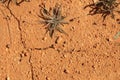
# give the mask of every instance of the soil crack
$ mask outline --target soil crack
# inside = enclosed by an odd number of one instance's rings
[[[9,43],[6,45],[9,45],[9,48],[12,43],[11,34],[9,23],[8,24],[9,17],[6,17],[5,13],[1,10],[3,9],[0,9],[0,10],[4,17],[3,17],[6,21],[8,31],[9,39]]]
[[[29,62],[30,66],[31,76],[32,80],[36,80],[34,78],[34,74],[33,65],[31,61],[31,52],[28,53],[30,53],[29,58]]]
[[[20,33],[20,40],[22,45],[24,49],[26,49],[26,45],[24,39],[23,41],[22,29],[20,25],[20,20],[13,14],[12,10],[8,7],[7,8],[12,16],[14,17],[18,24],[18,28]]]
[[[24,40],[23,39],[22,29],[20,25],[20,20],[17,18],[9,7],[5,7],[9,10],[10,13],[14,18],[17,22],[18,24],[18,28],[20,35],[20,41],[23,47],[23,50],[29,50],[26,46],[26,44]],[[34,80],[34,72],[33,74],[34,70],[33,72],[33,66],[31,60],[31,52],[27,51],[30,53],[29,56],[29,60],[28,60],[30,65],[31,77],[32,80]],[[7,21],[8,27],[10,38],[10,44],[12,42],[11,39],[11,37],[9,25]]]

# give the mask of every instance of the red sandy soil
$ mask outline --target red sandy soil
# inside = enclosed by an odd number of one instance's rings
[[[118,19],[120,19],[120,15],[116,14],[115,19],[111,19],[111,16],[107,17],[105,21],[103,23],[101,16],[99,15],[95,15],[93,16],[87,15],[90,9],[91,8],[84,9],[82,8],[92,2],[92,0],[36,0],[32,0],[29,2],[22,2],[19,7],[12,2],[11,2],[9,6],[10,10],[5,7],[5,4],[1,3],[0,4],[0,20],[1,18],[0,25],[0,80],[120,80],[120,38],[116,39],[113,39],[114,35],[118,32],[120,31],[120,25]],[[48,33],[46,34],[45,26],[38,21],[42,20],[36,15],[40,13],[40,9],[42,9],[38,6],[42,4],[43,2],[48,10],[50,7],[54,7],[56,3],[61,4],[62,4],[62,14],[68,17],[64,20],[68,21],[72,19],[74,19],[68,24],[64,25],[63,30],[69,34],[69,36],[67,36],[58,32],[55,33],[52,39],[50,37]]]

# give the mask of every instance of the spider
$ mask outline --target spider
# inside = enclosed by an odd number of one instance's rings
[[[93,9],[89,11],[89,15],[101,14],[103,18],[103,22],[109,14],[110,16],[111,14],[111,16],[114,20],[114,16],[115,16],[113,12],[115,11],[116,12],[120,13],[120,11],[116,11],[115,8],[118,7],[118,6],[120,3],[116,2],[116,0],[100,0],[96,2],[88,5],[84,7],[84,9],[88,7],[92,8]]]
[[[24,1],[29,2],[31,0],[22,0],[19,2],[16,1],[18,0],[0,0],[0,2],[4,3],[7,2],[9,3],[7,3],[8,7],[11,1],[12,1],[17,5],[18,5],[22,2]]]
[[[52,38],[53,34],[55,31],[55,30],[61,32],[59,33],[63,33],[67,35],[68,35],[61,27],[60,25],[67,24],[69,23],[65,21],[64,22],[64,18],[66,18],[66,17],[61,15],[61,6],[59,5],[54,5],[56,6],[52,8],[54,9],[49,9],[49,12],[45,7],[45,5],[42,5],[44,6],[40,6],[42,7],[41,12],[41,17],[39,14],[38,16],[43,19],[43,21],[39,21],[42,23],[46,25],[47,25],[46,30],[47,28],[46,33],[49,32],[50,37]]]

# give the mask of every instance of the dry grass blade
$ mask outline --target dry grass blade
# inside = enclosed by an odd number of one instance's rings
[[[8,3],[7,4],[8,7],[9,5],[12,1],[17,5],[18,5],[23,2],[25,1],[28,2],[31,0],[22,0],[19,2],[16,0],[0,0],[0,2],[4,3]]]

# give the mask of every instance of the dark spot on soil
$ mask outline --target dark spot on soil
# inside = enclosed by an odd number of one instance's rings
[[[78,23],[80,23],[80,20],[78,20]]]
[[[7,44],[6,47],[7,48],[9,49],[10,48],[10,44]]]
[[[0,69],[3,70],[3,68]]]
[[[117,23],[120,24],[120,19],[116,19]]]
[[[105,39],[109,42],[110,41],[109,38],[107,38]]]
[[[51,48],[55,49],[55,48],[54,44],[50,45],[49,48]]]
[[[95,44],[94,43],[93,48],[96,48],[97,46],[97,44]]]
[[[107,25],[103,23],[102,25],[105,26]]]
[[[92,65],[92,68],[95,69],[95,67],[96,66]]]
[[[73,19],[68,20],[71,22],[72,22],[75,20]]]
[[[96,25],[98,24],[95,22],[91,24]]]
[[[29,11],[29,14],[31,14],[31,11]]]
[[[59,43],[58,42],[59,37],[57,37],[55,41],[55,44]]]
[[[89,63],[89,61],[86,62]]]
[[[116,19],[116,21],[120,21],[120,19]]]
[[[68,74],[68,72],[65,68],[63,72],[66,74]]]
[[[23,23],[25,23],[24,19],[22,22]]]
[[[50,78],[46,77],[46,80],[50,80]]]
[[[75,73],[80,74],[80,71],[77,71],[76,69]]]
[[[84,63],[80,64],[83,66],[84,66]]]
[[[65,47],[66,41],[64,41],[62,46]]]

